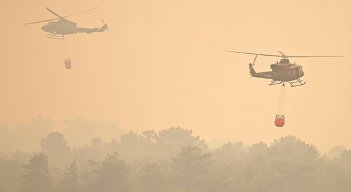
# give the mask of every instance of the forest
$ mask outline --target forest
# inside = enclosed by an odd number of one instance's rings
[[[194,136],[191,130],[178,127],[173,127],[159,131],[149,130],[140,133],[132,132],[124,132],[114,139],[107,141],[98,137],[91,139],[89,143],[78,146],[70,146],[65,134],[59,131],[50,131],[40,139],[27,133],[28,140],[37,139],[38,148],[31,151],[16,149],[6,150],[10,144],[11,131],[7,125],[0,125],[1,140],[0,167],[0,192],[163,192],[211,192],[215,191],[224,192],[265,192],[328,191],[348,192],[351,188],[351,150],[341,146],[336,146],[328,152],[322,153],[314,146],[303,141],[293,135],[278,138],[272,143],[259,142],[249,145],[243,142],[228,142],[219,147],[210,148],[206,142],[198,136]],[[41,122],[42,129],[51,125]],[[25,135],[23,135],[16,139],[25,139]]]

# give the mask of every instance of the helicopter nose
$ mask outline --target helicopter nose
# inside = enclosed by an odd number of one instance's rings
[[[304,75],[304,71],[302,70],[302,66],[300,69],[300,76],[303,77]]]
[[[41,29],[46,32],[48,32],[49,31],[47,26],[42,26]]]

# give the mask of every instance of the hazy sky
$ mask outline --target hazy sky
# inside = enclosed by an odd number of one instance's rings
[[[269,142],[284,135],[294,135],[323,150],[339,144],[351,147],[351,48],[351,6],[349,0],[268,0],[264,1],[208,0],[113,0],[38,1],[1,0],[0,5],[1,24],[0,49],[2,58],[0,74],[0,122],[16,123],[27,122],[40,115],[60,122],[66,119],[82,116],[92,120],[117,122],[122,129],[131,130],[161,129],[178,126],[188,129],[207,140],[242,140],[249,143],[262,141]],[[223,50],[249,51],[275,54],[279,51],[293,55],[345,55],[345,58],[308,58],[290,59],[302,65],[305,73],[306,86],[286,89],[286,127],[277,129],[274,125],[274,119],[277,109],[280,86],[268,86],[269,80],[250,78],[247,64],[253,61],[254,56],[227,53]],[[98,6],[100,8],[94,11],[71,17],[80,27],[100,27],[102,17],[111,29],[105,33],[84,34],[68,36],[65,41],[48,39],[40,28],[46,23],[25,26],[21,23],[54,18],[44,7],[48,7],[63,15]],[[277,62],[276,58],[258,57],[256,71],[269,70],[269,64]],[[64,69],[65,57],[71,57],[73,69],[69,70]]]

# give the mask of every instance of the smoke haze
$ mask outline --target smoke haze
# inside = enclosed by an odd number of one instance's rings
[[[288,1],[268,0],[264,1],[202,0],[119,0],[31,1],[1,0],[0,5],[1,24],[0,47],[1,57],[0,88],[0,192],[49,190],[64,191],[242,191],[349,191],[350,185],[351,111],[351,2],[347,0],[302,0]],[[302,65],[307,85],[295,88],[286,87],[285,109],[286,123],[281,129],[274,126],[274,118],[278,110],[280,86],[268,86],[270,80],[250,78],[248,64],[253,62],[254,56],[229,53],[224,50],[231,50],[275,54],[280,51],[287,55],[344,55],[339,58],[290,58],[290,62]],[[67,35],[64,40],[49,39],[41,29],[46,23],[27,25],[23,23],[54,18],[47,7],[62,15],[67,15],[98,6],[96,10],[66,18],[83,28],[101,28],[104,24],[101,19],[108,25],[109,31],[98,33]],[[268,71],[270,64],[277,63],[277,58],[258,56],[255,67],[255,71]],[[31,186],[34,171],[41,169],[40,176],[43,182]],[[67,58],[71,59],[72,69],[66,69],[64,62]],[[109,179],[120,181],[108,183]]]

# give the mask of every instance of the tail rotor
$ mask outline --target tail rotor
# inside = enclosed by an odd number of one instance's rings
[[[255,73],[256,73],[253,67],[255,64],[256,58],[257,60],[257,56],[256,54],[253,62],[254,63],[250,63],[249,66],[250,72],[249,73],[251,78]]]
[[[102,18],[101,20],[104,25],[103,26],[108,32],[109,30],[109,29],[107,25]]]
[[[255,62],[257,58],[257,56],[256,54],[253,62],[252,65],[255,65]]]

